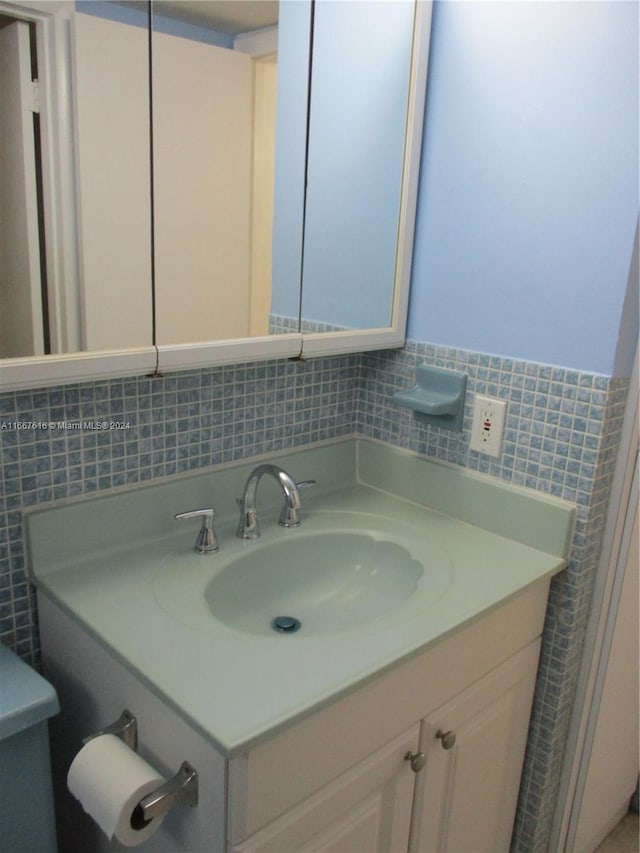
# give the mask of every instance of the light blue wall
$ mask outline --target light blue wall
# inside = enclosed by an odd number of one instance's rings
[[[638,206],[638,6],[631,2],[436,2],[434,10],[425,132],[408,335],[415,339],[612,375],[630,266]]]

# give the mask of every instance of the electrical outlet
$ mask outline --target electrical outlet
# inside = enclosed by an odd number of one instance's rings
[[[494,457],[499,457],[506,415],[506,401],[480,395],[476,395],[475,399],[470,449]]]

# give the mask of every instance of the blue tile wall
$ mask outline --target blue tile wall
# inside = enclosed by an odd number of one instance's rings
[[[118,379],[0,395],[0,638],[36,666],[39,652],[34,594],[24,575],[22,508],[46,501],[129,484],[352,433],[373,437],[443,460],[574,501],[579,508],[570,566],[552,585],[513,848],[518,853],[542,853],[547,845],[590,599],[603,532],[609,490],[621,428],[627,384],[624,380],[420,343],[409,343],[404,349],[313,360],[268,362],[183,372],[156,379]],[[466,372],[469,378],[463,432],[453,433],[422,425],[412,413],[391,403],[393,392],[413,386],[416,365],[423,362]],[[499,460],[468,450],[473,400],[476,392],[508,400],[505,439]]]
[[[172,374],[162,378],[117,379],[40,390],[0,394],[0,463],[3,475],[0,487],[0,639],[31,663],[38,664],[38,641],[33,592],[25,577],[21,508],[52,500],[130,484],[347,434],[354,432],[359,368],[357,356],[344,356],[306,362],[292,361],[264,362]]]

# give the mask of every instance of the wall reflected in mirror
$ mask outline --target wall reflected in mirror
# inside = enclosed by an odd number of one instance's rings
[[[303,331],[384,328],[392,325],[402,190],[415,9],[413,0],[362,2],[355,0],[317,0],[314,13],[313,60],[310,107],[301,317]]]

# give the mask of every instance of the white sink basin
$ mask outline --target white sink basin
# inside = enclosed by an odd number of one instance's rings
[[[402,546],[367,533],[353,532],[309,534],[268,544],[251,553],[246,553],[229,563],[206,587],[205,598],[213,616],[234,629],[254,634],[270,633],[273,629],[288,634],[300,629],[306,634],[324,634],[345,629],[388,613],[414,593],[423,574],[423,566]]]
[[[366,629],[401,616],[410,607],[428,608],[444,595],[454,574],[449,555],[414,525],[366,513],[322,511],[306,518],[300,528],[289,530],[271,524],[256,541],[245,542],[226,535],[219,553],[208,557],[184,550],[167,555],[154,577],[154,596],[165,611],[193,630],[211,635],[228,628],[246,635],[304,637],[324,636],[353,629]]]

